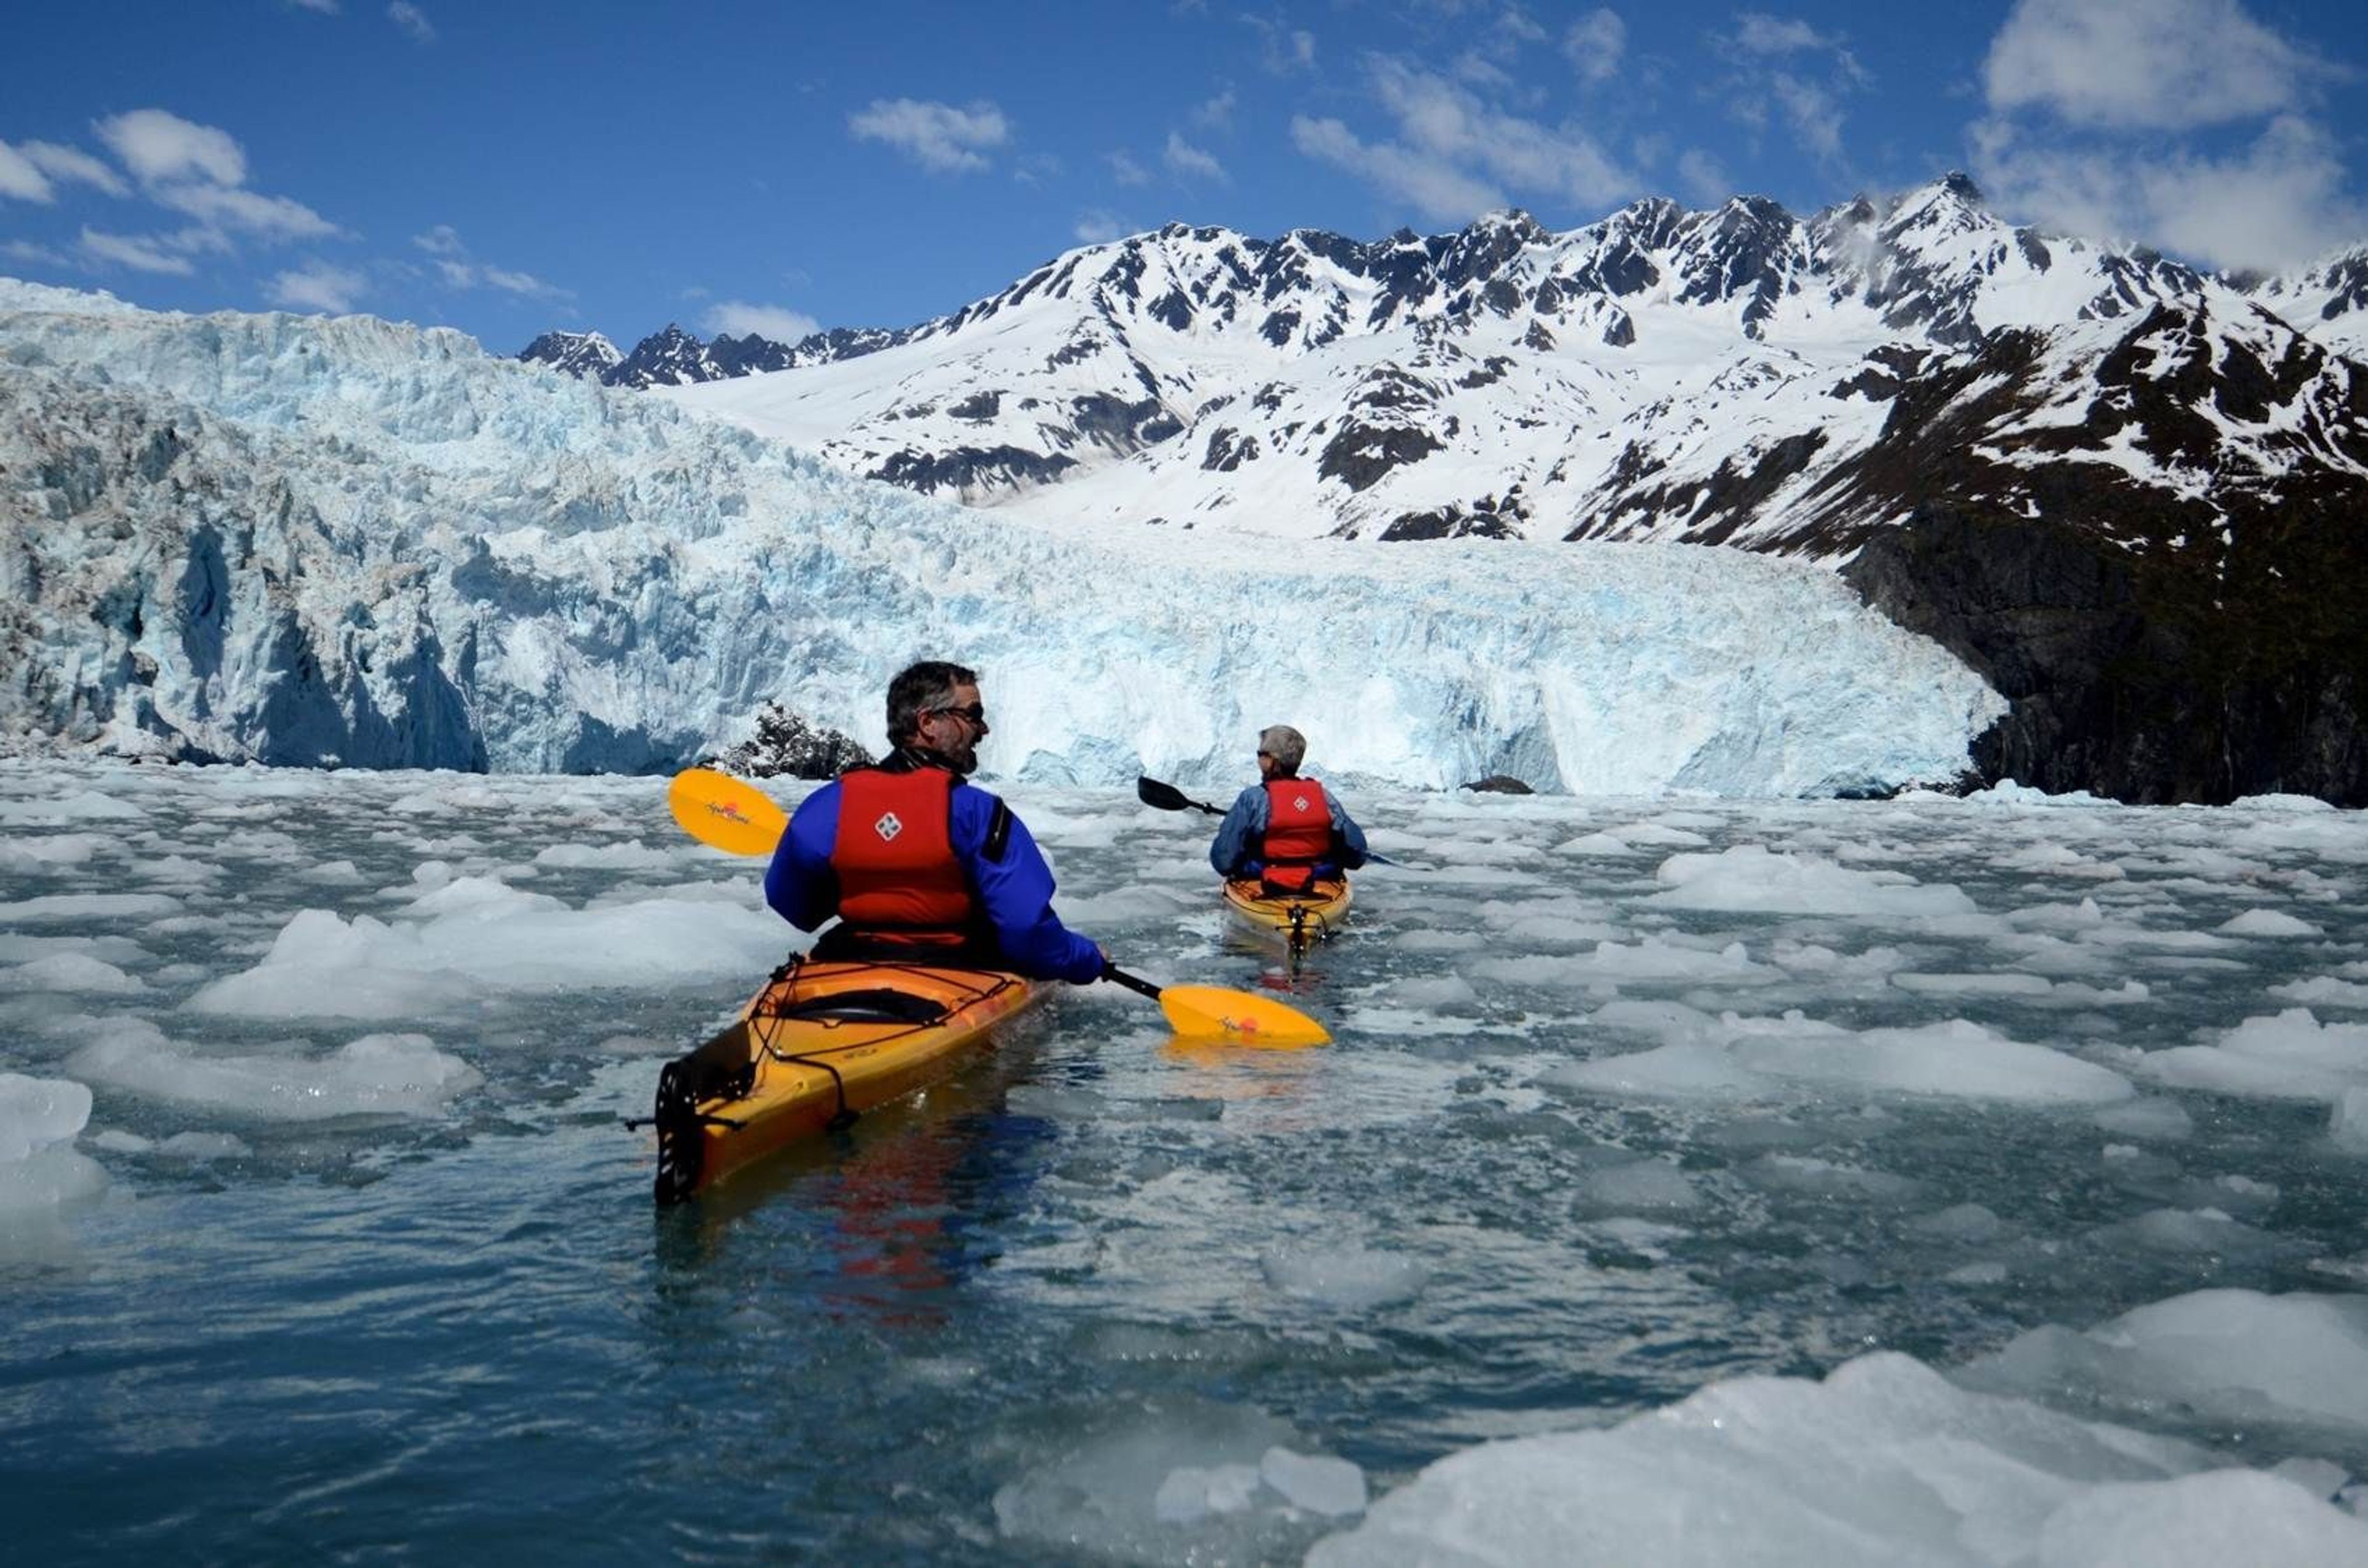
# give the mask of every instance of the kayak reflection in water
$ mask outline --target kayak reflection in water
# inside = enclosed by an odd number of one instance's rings
[[[1318,781],[1297,776],[1307,747],[1304,735],[1292,726],[1277,724],[1261,731],[1256,757],[1262,783],[1244,789],[1222,820],[1209,855],[1213,868],[1229,881],[1257,880],[1269,895],[1305,892],[1316,881],[1332,881],[1367,863],[1366,837],[1336,798]]]
[[[813,932],[835,916],[840,921],[816,946],[817,958],[923,962],[1012,971],[1030,977],[1085,983],[1100,978],[1107,960],[1096,943],[1065,928],[1053,909],[1053,876],[1026,827],[999,798],[965,781],[977,766],[976,745],[990,731],[974,671],[956,664],[927,660],[894,676],[886,701],[890,756],[876,766],[851,769],[801,802],[776,850],[765,881],[768,904],[800,929]]]

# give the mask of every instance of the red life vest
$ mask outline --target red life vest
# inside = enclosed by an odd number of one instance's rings
[[[1315,863],[1332,858],[1333,832],[1328,801],[1322,786],[1312,779],[1283,778],[1266,781],[1269,818],[1258,858],[1265,863],[1263,880],[1270,885],[1295,890],[1304,889],[1314,879]]]
[[[839,885],[839,915],[846,927],[882,942],[920,947],[959,946],[972,934],[976,912],[969,881],[951,841],[951,794],[956,777],[941,768],[923,767],[907,771],[854,770],[841,776],[838,821],[830,861]]]

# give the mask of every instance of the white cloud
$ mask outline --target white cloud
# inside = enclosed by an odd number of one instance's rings
[[[1776,17],[1766,13],[1738,13],[1734,41],[1748,52],[1762,55],[1780,55],[1806,51],[1824,51],[1839,47],[1839,40],[1821,33],[1804,19]]]
[[[44,175],[61,182],[88,184],[113,197],[128,196],[130,187],[103,161],[76,148],[42,142],[26,142],[20,150]]]
[[[2238,0],[2020,0],[1992,42],[1984,73],[1990,114],[1969,128],[1972,170],[2001,210],[2096,238],[2140,242],[2213,267],[2267,269],[2294,267],[2356,238],[2368,223],[2337,138],[2306,116],[2322,85],[2341,74],[2257,20]],[[2209,148],[2180,136],[2213,130]]]
[[[1142,164],[1127,152],[1121,150],[1105,154],[1114,179],[1121,186],[1142,186],[1150,183],[1151,176]]]
[[[233,138],[221,129],[197,124],[161,109],[148,108],[95,122],[94,131],[134,176],[144,183],[168,182],[196,176],[227,187],[244,185],[246,170],[245,153]]]
[[[1632,191],[1634,181],[1583,129],[1571,125],[1553,127],[1505,111],[1464,84],[1386,57],[1372,62],[1373,98],[1397,122],[1393,142],[1367,142],[1337,119],[1301,117],[1293,121],[1293,140],[1303,153],[1355,173],[1382,190],[1408,202],[1429,219],[1463,222],[1488,209],[1506,205],[1508,193],[1520,199],[1548,199],[1594,210]]]
[[[289,310],[326,313],[343,313],[352,310],[367,282],[359,273],[316,261],[306,268],[280,272],[267,288],[267,298],[274,304]]]
[[[465,255],[466,247],[454,228],[448,224],[438,224],[412,240],[415,246],[433,256],[444,256]]]
[[[341,9],[339,0],[285,0],[290,7],[310,10],[319,14],[335,16],[338,14]]]
[[[0,142],[0,197],[46,203],[52,201],[53,194],[50,181],[29,156]]]
[[[68,256],[49,246],[24,240],[14,240],[0,244],[0,255],[17,262],[51,266],[71,266]]]
[[[195,269],[186,256],[176,255],[154,240],[107,233],[85,227],[80,233],[80,245],[85,254],[103,264],[111,264],[146,272],[187,276]]]
[[[1292,142],[1303,153],[1354,174],[1391,197],[1408,202],[1425,217],[1460,222],[1505,203],[1500,189],[1442,159],[1414,153],[1392,143],[1364,143],[1336,118],[1314,119],[1302,116],[1292,120]]]
[[[816,320],[806,314],[781,307],[734,301],[720,301],[706,311],[701,324],[710,333],[743,337],[752,333],[772,342],[791,346],[820,330]]]
[[[243,230],[268,241],[333,237],[342,231],[303,204],[288,198],[267,196],[243,188],[209,185],[166,186],[149,192],[159,204],[208,222]]]
[[[931,172],[951,173],[976,172],[990,166],[985,153],[1003,146],[1008,139],[1008,126],[1002,110],[991,102],[980,100],[964,108],[942,103],[901,99],[875,100],[863,110],[848,117],[849,132],[859,140],[879,141],[907,154]]]
[[[1238,106],[1237,93],[1230,86],[1224,91],[1205,100],[1192,110],[1191,119],[1195,124],[1215,131],[1229,131]]]
[[[1758,133],[1765,131],[1776,116],[1792,129],[1794,142],[1829,172],[1847,172],[1848,163],[1843,142],[1846,98],[1872,80],[1839,35],[1826,34],[1804,20],[1747,11],[1736,16],[1735,30],[1713,40],[1729,65],[1729,74],[1714,90],[1728,118]]]
[[[2237,0],[2021,0],[1994,40],[1985,67],[1985,87],[1993,110],[2047,109],[2076,125],[2121,129],[2180,130],[2260,117],[2301,107],[2311,85],[2325,74],[2307,55],[2250,17]]]
[[[1190,179],[1224,181],[1228,176],[1221,163],[1210,153],[1184,142],[1179,133],[1170,131],[1162,157],[1166,166],[1178,176]]]
[[[416,42],[423,45],[435,42],[437,31],[418,6],[406,0],[393,0],[388,10],[388,17]]]
[[[1316,46],[1315,35],[1306,29],[1290,28],[1281,21],[1247,15],[1240,19],[1260,34],[1261,62],[1265,69],[1273,74],[1287,74],[1314,69]]]
[[[1677,171],[1688,200],[1697,207],[1706,208],[1722,204],[1736,192],[1736,187],[1725,168],[1713,155],[1699,148],[1690,148],[1678,159]]]
[[[2229,157],[2103,145],[2072,148],[2055,141],[2034,145],[2005,119],[1987,120],[1975,128],[1973,172],[1998,208],[2044,224],[2104,240],[2138,241],[2220,268],[2277,270],[2297,267],[2356,238],[2368,224],[2368,213],[2352,193],[2334,140],[2301,117],[2275,119],[2251,144]]]
[[[1620,15],[1605,6],[1590,13],[1566,29],[1562,48],[1583,83],[1599,84],[1615,76],[1621,66],[1626,47],[1627,28]]]
[[[1075,238],[1083,244],[1097,244],[1110,243],[1138,231],[1137,226],[1108,210],[1096,210],[1079,213],[1074,228]]]

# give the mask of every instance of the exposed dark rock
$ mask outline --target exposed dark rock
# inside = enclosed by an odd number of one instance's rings
[[[1350,419],[1327,442],[1318,465],[1321,477],[1340,479],[1353,493],[1364,491],[1395,468],[1418,460],[1444,448],[1444,442],[1426,429],[1409,426],[1370,426]]]
[[[832,778],[849,768],[869,766],[874,759],[867,749],[841,732],[816,725],[799,713],[769,701],[758,712],[757,733],[747,741],[727,751],[718,761],[725,770],[746,778],[786,776],[810,779]]]
[[[2368,642],[2359,635],[2355,608],[2368,592],[2368,513],[2356,495],[2289,499],[2235,528],[2226,549],[2130,550],[2086,528],[1967,506],[1927,506],[1902,526],[1875,534],[1842,574],[1866,599],[1903,627],[1939,641],[1984,676],[2013,706],[1974,746],[1974,763],[1986,782],[2007,778],[2055,792],[2080,789],[2130,802],[2222,802],[2247,794],[2294,791],[2352,806],[2368,804],[2368,739],[2362,739],[2362,698],[2368,698]]]
[[[1076,462],[1064,454],[1046,455],[1007,445],[989,449],[966,447],[940,452],[898,451],[866,475],[923,494],[932,494],[940,489],[969,490],[984,485],[1050,483]]]
[[[1462,786],[1465,790],[1477,792],[1519,795],[1530,795],[1535,792],[1532,786],[1521,779],[1508,775],[1489,775]]]

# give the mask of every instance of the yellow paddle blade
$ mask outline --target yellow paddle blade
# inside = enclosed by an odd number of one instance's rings
[[[1208,986],[1185,985],[1162,987],[1158,1000],[1172,1028],[1183,1039],[1266,1049],[1294,1049],[1328,1043],[1331,1037],[1317,1021],[1287,1006],[1241,991]]]
[[[732,854],[757,856],[772,854],[787,826],[788,818],[777,804],[748,783],[709,769],[694,768],[677,774],[668,788],[668,805],[679,826],[701,842]]]

